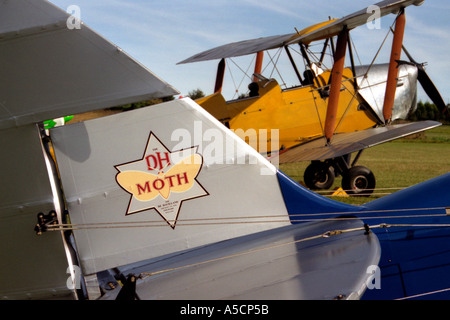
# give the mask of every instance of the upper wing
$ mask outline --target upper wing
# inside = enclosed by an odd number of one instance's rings
[[[340,32],[345,28],[350,30],[365,24],[370,20],[374,13],[372,11],[370,6],[366,8],[346,16],[326,26],[305,35],[292,43],[299,42],[308,43],[337,35]],[[400,9],[414,4],[417,6],[422,4],[425,0],[386,0],[373,5],[379,8],[380,18],[391,13],[397,13]]]
[[[178,63],[179,64],[183,64],[195,62],[219,59],[246,55],[276,48],[282,46],[294,37],[295,37],[295,32],[290,34],[258,38],[259,39],[246,40],[221,46],[202,52]]]
[[[79,28],[69,29],[67,24],[72,18],[65,12],[46,1],[16,0],[18,1],[0,1],[0,84],[0,129],[37,122],[68,115],[140,101],[178,94],[176,90],[118,48],[85,25],[80,23]]]
[[[232,57],[241,56],[281,47],[292,44],[301,42],[307,44],[313,41],[324,39],[336,35],[345,28],[352,29],[364,24],[373,16],[372,10],[367,10],[371,7],[368,7],[337,20],[333,20],[321,23],[308,28],[299,33],[294,33],[242,41],[224,45],[200,53],[178,63],[181,64],[225,58]],[[425,0],[386,0],[380,2],[375,5],[380,9],[380,17],[384,16],[391,13],[395,13],[400,9],[412,5],[421,5]]]
[[[284,152],[279,155],[279,163],[287,163],[301,161],[309,161],[330,159],[341,156],[393,140],[436,127],[442,124],[434,121],[423,121],[404,124],[393,125],[384,127],[373,128],[355,132],[337,134],[333,137],[332,144],[326,145],[325,140],[321,138],[307,142]]]

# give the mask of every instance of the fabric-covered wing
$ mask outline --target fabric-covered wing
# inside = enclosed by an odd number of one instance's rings
[[[247,55],[288,45],[301,42],[307,44],[311,42],[327,38],[336,35],[346,27],[350,30],[366,23],[373,14],[372,11],[366,8],[361,10],[330,23],[322,27],[309,32],[303,35],[295,33],[275,36],[265,37],[251,40],[247,40],[224,45],[200,53],[178,63],[182,64],[233,57]],[[380,17],[388,14],[397,12],[400,8],[408,6],[412,4],[417,5],[423,4],[423,0],[385,0],[376,4],[380,9]]]
[[[137,274],[172,269],[168,272],[158,274],[137,282],[137,295],[142,299],[259,299],[265,300],[284,299],[359,299],[364,292],[371,275],[367,268],[378,264],[381,251],[378,239],[373,233],[365,234],[362,220],[343,220],[306,223],[283,227],[218,243],[145,265],[119,268],[122,274]],[[329,237],[320,236],[330,231],[354,229],[355,231]],[[103,299],[114,299],[118,291],[109,294]]]
[[[160,79],[121,50],[80,22],[79,28],[69,29],[67,23],[71,18],[68,14],[47,1],[22,0],[8,1],[1,0],[0,5],[0,84],[0,128],[13,127],[78,113],[120,105],[155,98],[159,98],[177,94],[176,90]]]
[[[308,43],[336,35],[345,28],[350,30],[362,25],[366,24],[373,15],[373,13],[369,6],[366,8],[346,16],[324,27],[307,34],[292,43],[301,42]],[[398,12],[402,8],[415,4],[417,6],[422,4],[425,0],[386,0],[373,5],[380,9],[380,17],[382,17],[389,14]]]
[[[330,145],[326,145],[325,139],[321,138],[311,141],[290,149],[284,152],[279,155],[279,163],[287,163],[301,161],[309,161],[330,159],[341,156],[367,148],[386,142],[390,141],[433,128],[441,125],[441,123],[433,121],[424,121],[405,124],[401,124],[375,128],[354,132],[337,134],[334,136]]]
[[[224,45],[202,52],[178,63],[179,64],[184,64],[188,63],[212,60],[246,55],[258,52],[277,48],[281,46],[297,34],[293,33],[292,34],[264,37],[256,39],[242,41]]]

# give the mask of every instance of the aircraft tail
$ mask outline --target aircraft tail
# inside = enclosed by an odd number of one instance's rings
[[[291,224],[277,176],[277,168],[190,99],[181,99],[166,103],[106,117],[54,128],[50,132],[73,229],[84,273],[89,274],[110,268],[160,256],[215,242]]]
[[[298,220],[296,215],[305,211],[309,213],[345,212],[358,210],[358,208],[327,199],[307,190],[291,180],[241,139],[190,99],[182,99],[120,114],[54,128],[50,131],[73,229],[84,273],[90,274],[113,267],[153,258],[236,237],[288,225]]]

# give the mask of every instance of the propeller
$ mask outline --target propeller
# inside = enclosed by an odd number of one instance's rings
[[[434,84],[431,79],[426,72],[423,63],[419,63],[415,61],[403,45],[402,47],[403,50],[412,64],[418,68],[418,80],[424,90],[428,96],[440,111],[444,114],[449,112],[448,108],[439,92]]]

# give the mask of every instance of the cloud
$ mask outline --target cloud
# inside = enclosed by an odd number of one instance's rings
[[[300,19],[308,19],[308,18],[299,14],[301,11],[293,10],[292,5],[292,1],[289,2],[289,5],[286,6],[284,2],[280,0],[275,2],[268,0],[245,0],[241,2],[251,6],[257,7],[259,9],[270,12],[270,14],[275,14],[292,17]]]

